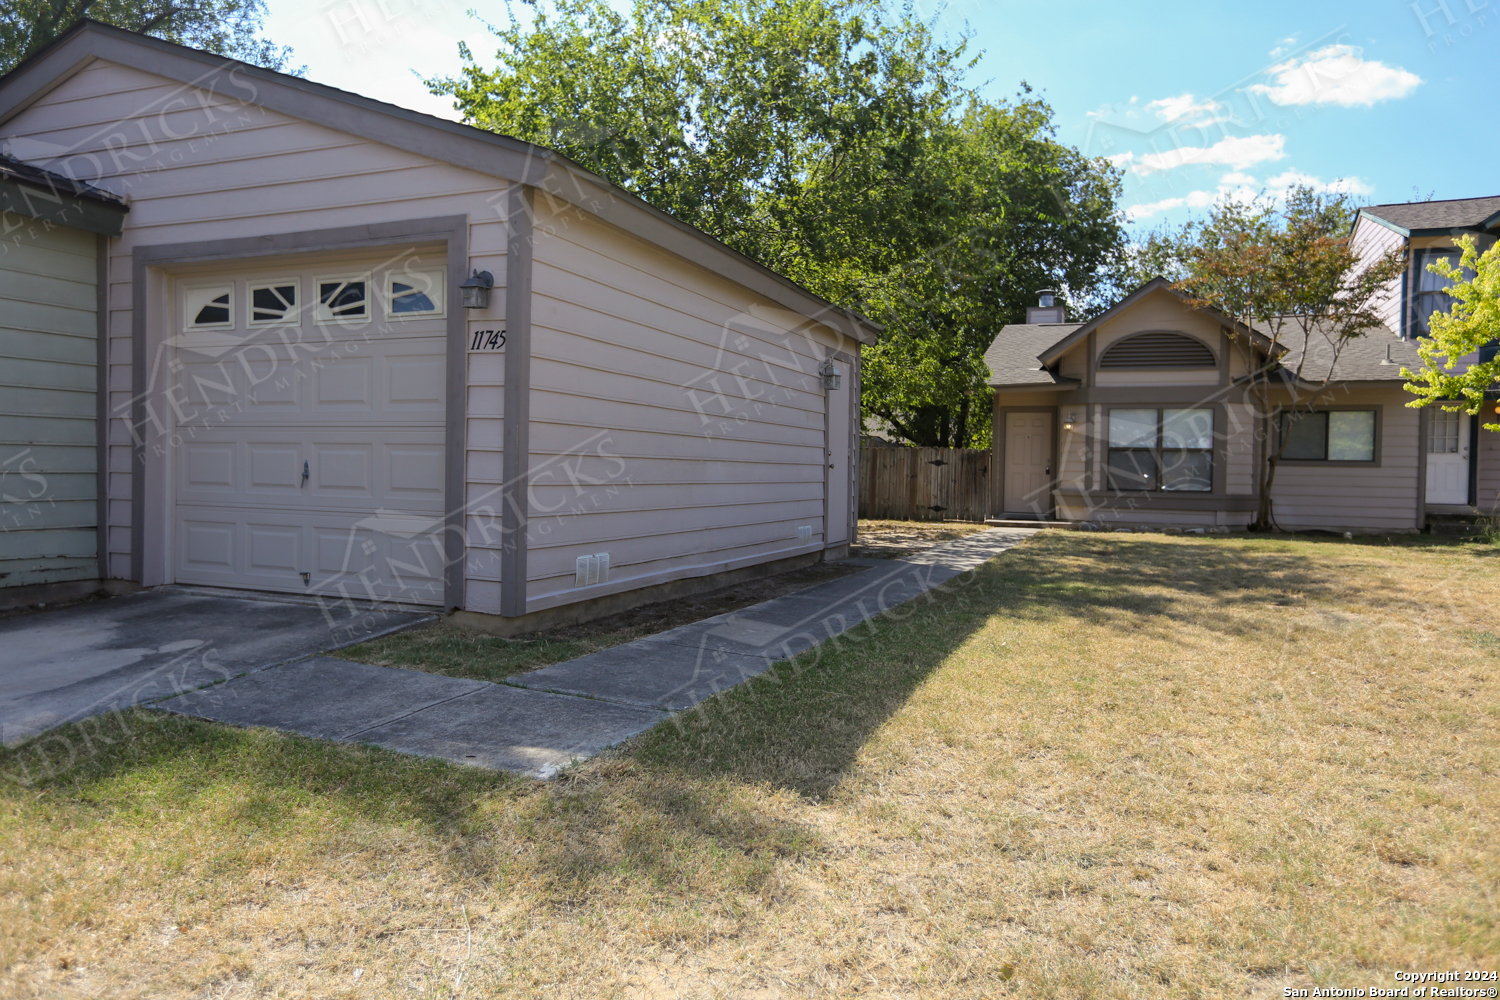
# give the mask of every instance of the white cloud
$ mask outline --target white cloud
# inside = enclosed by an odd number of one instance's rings
[[[1135,157],[1135,153],[1130,150],[1125,152],[1111,155],[1106,158],[1111,165],[1122,168],[1131,163]]]
[[[1340,178],[1327,182],[1318,177],[1293,169],[1267,179],[1264,183],[1264,187],[1273,192],[1284,192],[1293,186],[1298,185],[1309,187],[1319,192],[1348,194],[1362,196],[1373,195],[1374,187],[1358,177]]]
[[[1254,84],[1245,89],[1249,92],[1263,94],[1279,105],[1337,104],[1343,106],[1370,106],[1380,101],[1404,97],[1423,82],[1418,76],[1401,68],[1361,59],[1361,49],[1347,45],[1332,45],[1274,66],[1267,71],[1272,84]]]
[[[1226,119],[1222,114],[1222,106],[1211,99],[1197,101],[1192,93],[1185,93],[1178,96],[1152,101],[1145,106],[1165,122],[1204,125],[1213,124]]]
[[[1247,173],[1236,171],[1225,173],[1214,190],[1195,190],[1186,194],[1128,207],[1124,210],[1128,220],[1133,222],[1179,208],[1204,209],[1222,201],[1247,203],[1263,196],[1277,202],[1283,200],[1291,187],[1298,185],[1307,186],[1319,192],[1368,195],[1373,193],[1373,187],[1358,177],[1338,179],[1326,182],[1319,178],[1294,169],[1290,169],[1261,181]]]
[[[1285,137],[1281,135],[1228,136],[1208,147],[1182,147],[1164,152],[1146,154],[1139,157],[1131,168],[1133,172],[1143,175],[1193,164],[1228,166],[1238,171],[1262,162],[1280,160],[1286,157],[1284,150]]]
[[[1268,54],[1273,58],[1278,58],[1293,47],[1296,43],[1296,36],[1292,35],[1280,40],[1274,48]]]

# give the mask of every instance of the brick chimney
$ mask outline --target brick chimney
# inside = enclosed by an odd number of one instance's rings
[[[1026,324],[1040,324],[1061,323],[1065,322],[1064,307],[1057,302],[1055,290],[1049,289],[1043,289],[1038,292],[1038,306],[1027,308]]]

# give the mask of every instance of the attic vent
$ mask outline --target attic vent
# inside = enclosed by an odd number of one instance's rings
[[[1217,363],[1213,352],[1199,340],[1182,334],[1166,332],[1149,332],[1130,336],[1112,345],[1104,354],[1099,364],[1100,370],[1181,369],[1213,368]]]

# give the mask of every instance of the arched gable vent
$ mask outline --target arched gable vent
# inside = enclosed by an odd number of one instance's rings
[[[1181,369],[1212,368],[1217,364],[1214,354],[1205,344],[1196,339],[1182,334],[1169,332],[1146,332],[1124,338],[1108,348],[1099,362],[1100,370]]]

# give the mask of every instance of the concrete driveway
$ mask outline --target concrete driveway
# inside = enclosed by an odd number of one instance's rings
[[[421,613],[330,607],[327,611],[313,604],[195,593],[151,591],[0,621],[0,742],[10,746],[70,721],[171,696],[235,676],[363,640],[431,618]]]

